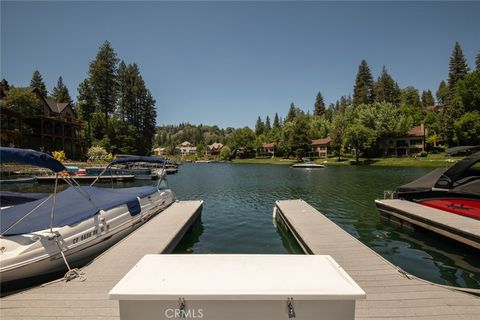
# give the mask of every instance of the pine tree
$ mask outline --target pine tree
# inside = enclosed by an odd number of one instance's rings
[[[268,133],[271,129],[271,125],[269,116],[266,117],[265,126],[265,132]]]
[[[480,71],[480,53],[477,53],[475,60],[476,64],[476,70],[479,71]]]
[[[456,85],[459,80],[463,79],[465,75],[469,72],[469,68],[459,43],[456,42],[450,59],[449,68],[449,74],[448,83],[450,95],[451,98],[455,92]]]
[[[321,116],[325,111],[325,104],[322,96],[320,90],[317,94],[315,103],[314,108],[314,115],[319,116]]]
[[[275,113],[275,115],[273,123],[273,128],[276,129],[280,129],[281,126],[279,118],[278,113]]]
[[[35,88],[36,88],[39,90],[43,97],[47,97],[48,92],[47,91],[46,86],[40,73],[38,70],[35,70],[32,76],[31,82],[30,83],[30,87]]]
[[[52,93],[52,98],[58,103],[68,103],[72,104],[73,102],[69,94],[68,88],[64,85],[62,76],[58,77],[57,85],[53,88]]]
[[[119,65],[117,71],[117,84],[118,106],[120,118],[124,123],[126,120],[127,103],[126,96],[128,88],[127,79],[127,67],[124,61],[122,60]]]
[[[94,111],[95,113],[95,96],[90,84],[86,78],[84,81],[79,84],[78,89],[77,104],[80,116],[83,120],[87,122],[87,137],[90,142],[91,139],[91,123],[93,116]]]
[[[96,98],[96,102],[101,111],[104,115],[105,127],[105,134],[108,130],[108,123],[109,115],[115,111],[116,102],[117,102],[116,74],[118,59],[114,50],[111,46],[110,42],[105,41],[99,49],[94,60],[90,62],[89,69],[89,80]]]
[[[372,103],[374,101],[373,80],[369,67],[366,60],[362,60],[357,73],[354,89],[353,98],[353,104],[355,105]]]
[[[433,106],[435,103],[432,93],[430,90],[424,90],[422,93],[421,99],[423,107],[426,108],[429,106]]]
[[[439,104],[445,104],[447,103],[449,90],[447,84],[442,80],[436,92],[436,97]]]
[[[401,91],[398,85],[388,73],[385,66],[383,66],[382,71],[380,75],[374,85],[375,101],[378,102],[384,102],[391,103],[395,105],[399,105],[400,101]]]
[[[261,117],[259,116],[256,123],[255,128],[255,132],[257,136],[263,134],[265,130],[265,125],[261,119]]]
[[[294,104],[293,101],[290,105],[290,107],[286,118],[285,121],[286,122],[292,121],[296,116],[296,109]]]

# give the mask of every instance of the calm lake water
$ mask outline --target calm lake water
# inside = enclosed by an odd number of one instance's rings
[[[168,182],[179,200],[190,200],[201,199],[205,201],[201,220],[176,248],[175,253],[302,253],[292,236],[285,230],[277,230],[272,223],[272,210],[276,200],[301,198],[309,203],[349,233],[394,264],[416,276],[436,283],[480,289],[480,259],[477,251],[450,241],[431,233],[409,231],[398,227],[380,217],[374,205],[374,199],[383,198],[383,190],[389,190],[423,175],[432,169],[420,168],[330,167],[318,170],[293,169],[288,166],[241,164],[182,164],[178,174],[168,176]],[[23,191],[47,191],[53,187],[36,185],[35,187],[20,186]],[[127,187],[133,184],[119,184],[114,187]],[[135,182],[136,185],[149,182]]]
[[[202,164],[182,164],[178,174],[168,177],[169,184],[180,200],[201,199],[205,201],[201,221],[176,249],[176,253],[302,253],[299,247],[288,232],[276,229],[272,222],[272,210],[276,200],[301,198],[309,203],[341,227],[391,262],[412,274],[433,282],[461,287],[480,288],[480,259],[477,251],[462,245],[457,245],[432,233],[414,232],[402,229],[380,217],[374,205],[374,199],[383,198],[383,190],[390,190],[423,175],[432,169],[422,168],[331,167],[319,170],[309,170],[293,169],[288,166],[239,164]]]

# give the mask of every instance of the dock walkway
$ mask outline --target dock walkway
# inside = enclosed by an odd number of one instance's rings
[[[182,201],[175,203],[134,232],[94,260],[88,265],[81,269],[85,272],[86,280],[82,282],[76,279],[72,281],[52,283],[45,286],[32,289],[0,299],[0,319],[5,320],[9,319],[22,320],[46,319],[50,320],[57,319],[83,319],[94,320],[119,319],[118,301],[109,300],[108,293],[121,278],[146,254],[171,253],[185,233],[200,215],[203,205],[203,201]]]
[[[429,230],[478,249],[480,249],[480,220],[476,220],[471,218],[451,213],[446,213],[440,210],[409,201],[397,199],[389,199],[387,200],[376,200],[375,203],[379,211],[384,215],[388,216],[388,218],[401,224],[407,223],[411,225]]]
[[[310,205],[302,200],[276,201],[277,219],[281,220],[293,234],[306,253],[331,255],[363,289],[367,295],[367,299],[357,301],[355,319],[382,319],[409,320],[418,319],[422,320],[465,319],[479,319],[480,311],[480,298],[423,281],[419,279],[408,277],[393,265],[355,238],[346,232]]]

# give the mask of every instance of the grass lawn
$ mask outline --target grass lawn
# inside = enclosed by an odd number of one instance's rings
[[[462,159],[462,157],[446,157],[445,154],[431,154],[426,157],[398,157],[380,158],[368,159],[360,158],[360,162],[367,161],[369,166],[377,166],[406,167],[449,167],[458,161]],[[329,165],[351,165],[351,161],[354,161],[354,159],[348,159],[342,162],[337,162],[336,158],[328,158],[326,164]],[[322,163],[326,160],[317,160],[318,163]]]
[[[462,159],[462,157],[446,157],[445,154],[431,154],[426,157],[400,157],[378,158],[368,159],[364,158],[360,158],[360,162],[365,165],[373,166],[396,167],[433,167],[431,168],[440,167],[451,166],[458,161]],[[295,160],[276,158],[258,159],[254,158],[255,159],[236,159],[231,162],[238,164],[265,164],[286,165],[290,165],[299,162]],[[328,166],[350,166],[354,160],[354,158],[343,159],[343,161],[337,161],[337,158],[329,158],[327,159],[317,159],[313,162],[320,164],[324,164]]]

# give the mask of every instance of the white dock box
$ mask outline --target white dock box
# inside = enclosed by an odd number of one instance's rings
[[[211,320],[240,319],[244,320],[269,319],[354,319],[356,299],[365,298],[365,293],[330,256],[312,255],[146,255],[119,282],[109,293],[110,299],[119,299],[120,320],[200,319]]]

